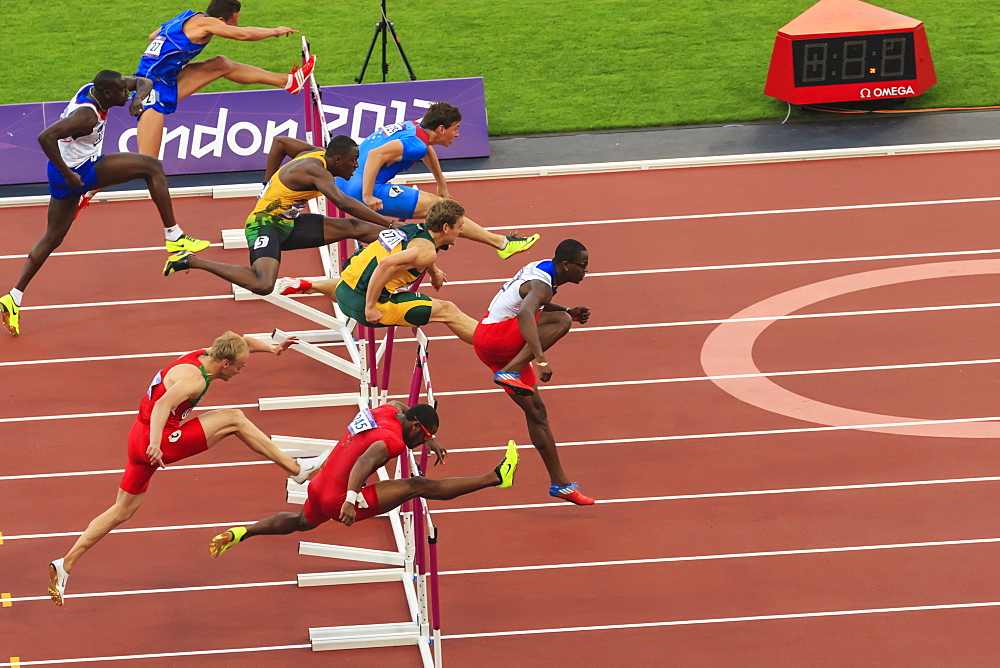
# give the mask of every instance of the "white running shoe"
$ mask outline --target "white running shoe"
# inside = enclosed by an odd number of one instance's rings
[[[60,558],[50,563],[49,568],[49,586],[48,591],[53,602],[58,606],[63,606],[64,602],[63,598],[69,575],[63,568],[64,559]]]
[[[283,277],[276,280],[274,289],[272,290],[272,294],[277,294],[282,296],[286,296],[303,293],[312,288],[312,283],[302,279],[296,278]]]
[[[326,451],[318,456],[310,458],[297,458],[296,461],[300,467],[300,471],[297,475],[289,476],[291,480],[299,484],[304,484],[317,471],[323,466],[328,456],[330,451]]]

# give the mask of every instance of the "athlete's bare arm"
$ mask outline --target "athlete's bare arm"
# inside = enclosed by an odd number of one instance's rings
[[[38,135],[37,139],[45,155],[62,174],[69,188],[78,188],[83,186],[81,178],[67,166],[58,149],[58,140],[73,137],[74,138],[90,134],[99,120],[97,113],[92,107],[79,107],[70,114],[49,126]]]
[[[448,186],[440,166],[440,163],[433,146],[428,146],[426,154],[422,160],[434,177],[436,182],[437,194],[444,199],[451,199],[448,189]]]
[[[172,368],[164,377],[162,381],[166,391],[155,403],[151,412],[150,421],[150,441],[147,451],[147,456],[153,466],[164,467],[160,446],[163,436],[163,431],[170,413],[185,400],[197,398],[204,390],[207,383],[198,367],[191,364],[181,364]]]
[[[553,292],[550,286],[539,280],[524,281],[519,290],[522,300],[518,315],[518,324],[521,334],[537,362],[547,364],[540,341],[537,328],[536,315],[539,309],[549,304],[553,296]]]
[[[184,24],[184,31],[188,38],[195,43],[206,43],[214,36],[241,41],[259,41],[267,38],[296,33],[299,31],[283,26],[275,28],[251,27],[242,27],[228,24],[220,18],[210,17],[203,15],[196,15],[187,20]]]
[[[376,441],[360,456],[353,466],[349,475],[347,488],[348,492],[359,492],[363,484],[377,469],[385,464],[389,460],[387,447],[383,441]],[[356,515],[356,508],[354,504],[345,501],[342,507],[339,519],[346,527],[354,523]]]
[[[274,138],[267,157],[264,181],[268,182],[279,169],[286,158],[293,158],[305,152],[313,152],[322,149],[306,142],[285,136],[280,136]]]
[[[242,339],[246,342],[251,353],[270,353],[279,355],[292,345],[298,341],[297,337],[291,336],[279,343],[273,343],[247,336],[243,336]]]
[[[362,191],[362,197],[365,204],[375,210],[382,209],[382,200],[373,196],[375,180],[379,170],[385,165],[390,165],[403,159],[403,145],[401,140],[394,140],[371,150],[367,155],[363,172]]]
[[[145,77],[133,76],[123,76],[126,85],[126,89],[135,93],[129,105],[129,112],[132,116],[137,117],[142,113],[143,109],[142,101],[148,96],[152,89],[153,83],[151,80]]]
[[[386,257],[379,261],[377,266],[370,278],[366,292],[365,317],[371,323],[380,322],[381,314],[376,307],[380,294],[392,277],[401,272],[413,269],[422,271],[435,262],[436,254],[433,244],[425,239],[414,239],[409,245],[407,249],[400,252]]]
[[[388,228],[393,227],[393,221],[380,214],[344,193],[337,186],[333,176],[330,172],[323,168],[319,161],[307,160],[300,165],[292,165],[297,173],[296,178],[303,180],[300,175],[305,174],[311,182],[308,188],[314,188],[322,193],[334,206],[356,218]],[[289,182],[285,182],[291,188],[296,189]],[[284,173],[281,178],[284,181]]]

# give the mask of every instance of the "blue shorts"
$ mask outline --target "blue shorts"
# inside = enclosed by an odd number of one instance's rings
[[[98,182],[95,166],[102,156],[98,156],[79,165],[71,170],[79,175],[84,184],[79,188],[69,188],[63,175],[51,162],[48,163],[47,170],[49,185],[49,191],[52,198],[60,200],[73,196],[78,197],[95,188]]]
[[[389,218],[412,219],[415,210],[418,202],[420,191],[416,187],[396,185],[389,183],[376,183],[373,189],[373,195],[382,200],[383,208],[377,212]],[[347,180],[337,177],[336,184],[344,193],[353,198],[363,202],[362,193],[362,178]],[[358,173],[363,172],[363,167],[358,167]]]
[[[143,101],[143,109],[151,108],[163,114],[170,114],[176,111],[178,99],[178,88],[176,82],[169,84],[158,79],[153,79],[153,87],[150,93]]]

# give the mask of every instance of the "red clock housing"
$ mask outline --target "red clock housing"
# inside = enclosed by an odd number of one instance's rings
[[[776,38],[764,93],[795,105],[911,97],[921,94],[937,81],[924,28],[921,21],[857,0],[822,0],[780,29]]]

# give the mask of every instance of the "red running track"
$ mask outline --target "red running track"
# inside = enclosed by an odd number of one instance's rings
[[[526,449],[515,486],[433,504],[440,529],[445,665],[589,665],[991,665],[1000,662],[1000,585],[991,574],[1000,549],[1000,460],[993,438],[968,438],[968,426],[1000,414],[994,403],[1000,274],[995,226],[1000,204],[993,180],[1000,152],[976,152],[454,183],[453,193],[482,225],[543,232],[538,249],[506,263],[468,243],[441,258],[451,283],[441,294],[475,316],[521,263],[546,257],[561,238],[576,237],[591,249],[590,277],[560,290],[559,303],[591,305],[592,323],[576,329],[551,352],[554,379],[543,392],[567,471],[601,502],[583,509],[550,500],[540,460]],[[84,657],[119,657],[111,665],[285,665],[341,661],[364,665],[418,665],[413,647],[314,655],[308,648],[307,627],[400,621],[407,611],[397,584],[297,589],[294,575],[352,566],[295,555],[298,536],[258,539],[216,561],[207,557],[207,540],[221,528],[284,510],[282,474],[232,441],[157,475],[141,512],[82,559],[70,581],[66,608],[56,609],[47,598],[45,568],[114,497],[132,413],[152,374],[174,355],[208,344],[220,331],[312,330],[314,325],[261,302],[232,302],[227,283],[203,273],[162,277],[156,218],[151,202],[97,203],[86,214],[27,291],[21,338],[0,338],[0,532],[0,592],[11,596],[0,610],[0,662],[59,664]],[[952,437],[902,435],[820,424],[783,407],[738,399],[704,376],[702,346],[720,323],[749,306],[784,292],[859,272],[961,260],[993,261],[984,272],[888,285],[819,300],[765,329],[753,345],[753,360],[777,385],[811,401],[908,419],[955,421]],[[433,377],[451,458],[435,475],[472,475],[493,468],[508,437],[528,443],[523,421],[467,347],[430,326]],[[292,353],[278,359],[255,355],[244,374],[206,396],[208,407],[238,405],[268,433],[326,438],[338,435],[351,411],[345,408],[259,412],[258,397],[348,391],[350,384]],[[247,200],[175,199],[178,217],[190,233],[213,239],[242,221]],[[304,539],[387,549],[392,537],[382,519],[347,528],[327,525]],[[0,209],[9,253],[25,253],[43,228],[43,208]],[[315,275],[321,271],[313,252],[286,253],[284,274]],[[405,388],[414,347],[397,345],[395,387]],[[23,259],[3,256],[0,279],[12,283]],[[246,252],[211,248],[205,256],[242,264]],[[723,351],[718,363],[738,362],[738,351]]]

